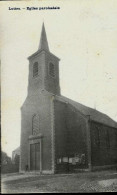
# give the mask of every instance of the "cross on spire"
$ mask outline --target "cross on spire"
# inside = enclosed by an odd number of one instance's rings
[[[45,29],[44,22],[43,22],[41,34],[40,42],[39,46],[39,50],[45,50],[49,51],[49,48],[47,38]]]

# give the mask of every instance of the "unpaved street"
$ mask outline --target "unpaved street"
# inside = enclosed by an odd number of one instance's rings
[[[67,193],[74,192],[117,192],[117,172],[115,171],[104,171],[100,172],[83,173],[71,174],[66,174],[48,175],[30,174],[31,173],[23,174],[11,174],[3,175],[2,178],[2,193],[29,193],[36,192],[34,193],[49,192],[54,192],[59,193],[63,192],[64,193],[69,192]]]

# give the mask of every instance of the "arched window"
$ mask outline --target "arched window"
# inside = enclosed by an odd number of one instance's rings
[[[105,134],[106,146],[108,149],[110,147],[110,143],[109,134],[109,130],[107,129],[105,129]]]
[[[32,133],[33,135],[37,135],[39,132],[39,116],[36,114],[35,114],[32,119]]]
[[[49,74],[50,76],[55,77],[55,67],[53,63],[49,63]]]
[[[101,132],[99,127],[95,125],[93,131],[93,143],[95,147],[100,147],[100,143],[101,139],[100,141],[101,136]]]
[[[33,77],[39,76],[38,75],[38,62],[35,62],[33,66]]]

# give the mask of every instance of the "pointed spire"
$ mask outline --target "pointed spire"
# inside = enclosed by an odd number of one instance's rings
[[[39,50],[48,50],[49,51],[48,41],[47,40],[46,33],[44,25],[44,22],[43,22],[41,34],[40,42],[39,46]]]

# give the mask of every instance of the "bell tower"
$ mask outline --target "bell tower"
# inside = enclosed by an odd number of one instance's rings
[[[28,95],[32,95],[36,93],[38,93],[39,90],[45,90],[56,95],[60,95],[59,76],[59,63],[60,59],[50,52],[47,39],[45,28],[43,22],[42,28],[39,46],[38,50],[35,53],[28,57],[29,61],[29,69],[28,88]]]

